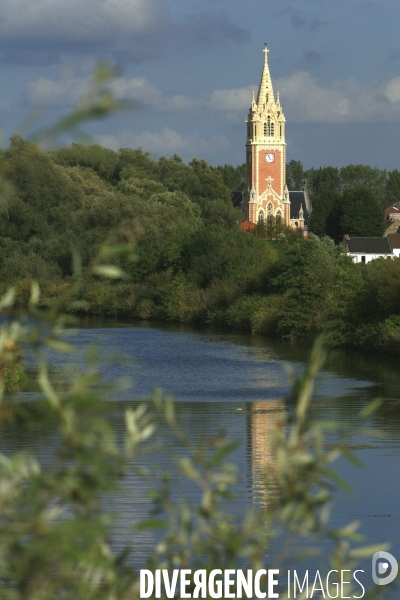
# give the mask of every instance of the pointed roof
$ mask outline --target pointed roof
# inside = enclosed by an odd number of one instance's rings
[[[266,45],[264,49],[264,65],[259,88],[257,99],[257,105],[260,106],[266,103],[266,97],[268,93],[269,100],[274,100],[274,96],[271,78],[269,70],[268,61],[268,49]]]
[[[299,219],[303,218],[307,225],[310,213],[310,212],[307,200],[307,196],[305,190],[300,191],[289,191],[290,207],[290,219],[292,220]],[[300,211],[304,212],[301,218],[300,216]]]

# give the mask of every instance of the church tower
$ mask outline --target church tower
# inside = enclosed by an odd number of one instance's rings
[[[289,193],[286,184],[286,165],[285,118],[280,104],[279,91],[275,99],[268,63],[268,48],[264,47],[264,64],[256,102],[253,91],[252,101],[247,119],[246,166],[246,189],[243,206],[244,210],[244,218],[253,223],[273,217],[283,224],[290,226],[291,222]]]

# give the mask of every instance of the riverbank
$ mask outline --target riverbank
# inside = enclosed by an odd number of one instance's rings
[[[166,273],[163,282],[159,276],[152,286],[142,283],[133,284],[129,281],[113,281],[88,277],[76,289],[74,280],[41,281],[41,307],[51,306],[57,298],[64,297],[66,311],[79,317],[113,318],[147,323],[178,324],[194,327],[198,330],[242,332],[264,335],[271,339],[293,342],[302,341],[310,343],[321,333],[325,334],[327,347],[353,349],[388,356],[400,356],[400,317],[395,315],[366,322],[366,310],[362,316],[361,306],[351,306],[358,296],[366,303],[365,295],[353,289],[336,287],[335,294],[331,294],[322,302],[312,295],[308,297],[300,289],[290,288],[281,294],[243,294],[235,286],[223,281],[213,283],[206,289],[199,288],[181,275],[174,277]],[[20,306],[26,306],[29,301],[31,290],[31,279],[25,279],[17,283],[17,299]]]

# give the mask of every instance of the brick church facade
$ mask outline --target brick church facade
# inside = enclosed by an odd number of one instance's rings
[[[246,185],[241,204],[244,220],[252,224],[272,218],[289,227],[302,229],[306,234],[310,205],[306,189],[298,191],[289,191],[286,184],[286,153],[285,130],[286,120],[280,102],[279,91],[275,99],[268,63],[268,48],[264,47],[264,64],[256,101],[254,92],[248,116],[246,120],[247,130],[246,153]]]

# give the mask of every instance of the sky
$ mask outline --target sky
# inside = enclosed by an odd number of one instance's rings
[[[34,127],[28,115],[41,113],[38,123],[53,122],[73,109],[88,90],[90,78],[99,59],[121,67],[121,73],[110,85],[116,97],[140,101],[140,108],[86,124],[84,128],[94,142],[116,150],[122,147],[141,148],[157,158],[177,153],[187,162],[194,157],[206,159],[211,165],[244,163],[245,154],[245,121],[251,101],[251,90],[257,91],[262,69],[264,41],[268,44],[270,70],[275,93],[279,90],[281,103],[286,119],[287,158],[301,161],[306,168],[331,165],[366,164],[390,170],[400,167],[400,0],[0,0],[0,123],[3,129],[3,147],[13,133],[19,133],[27,137]]]

